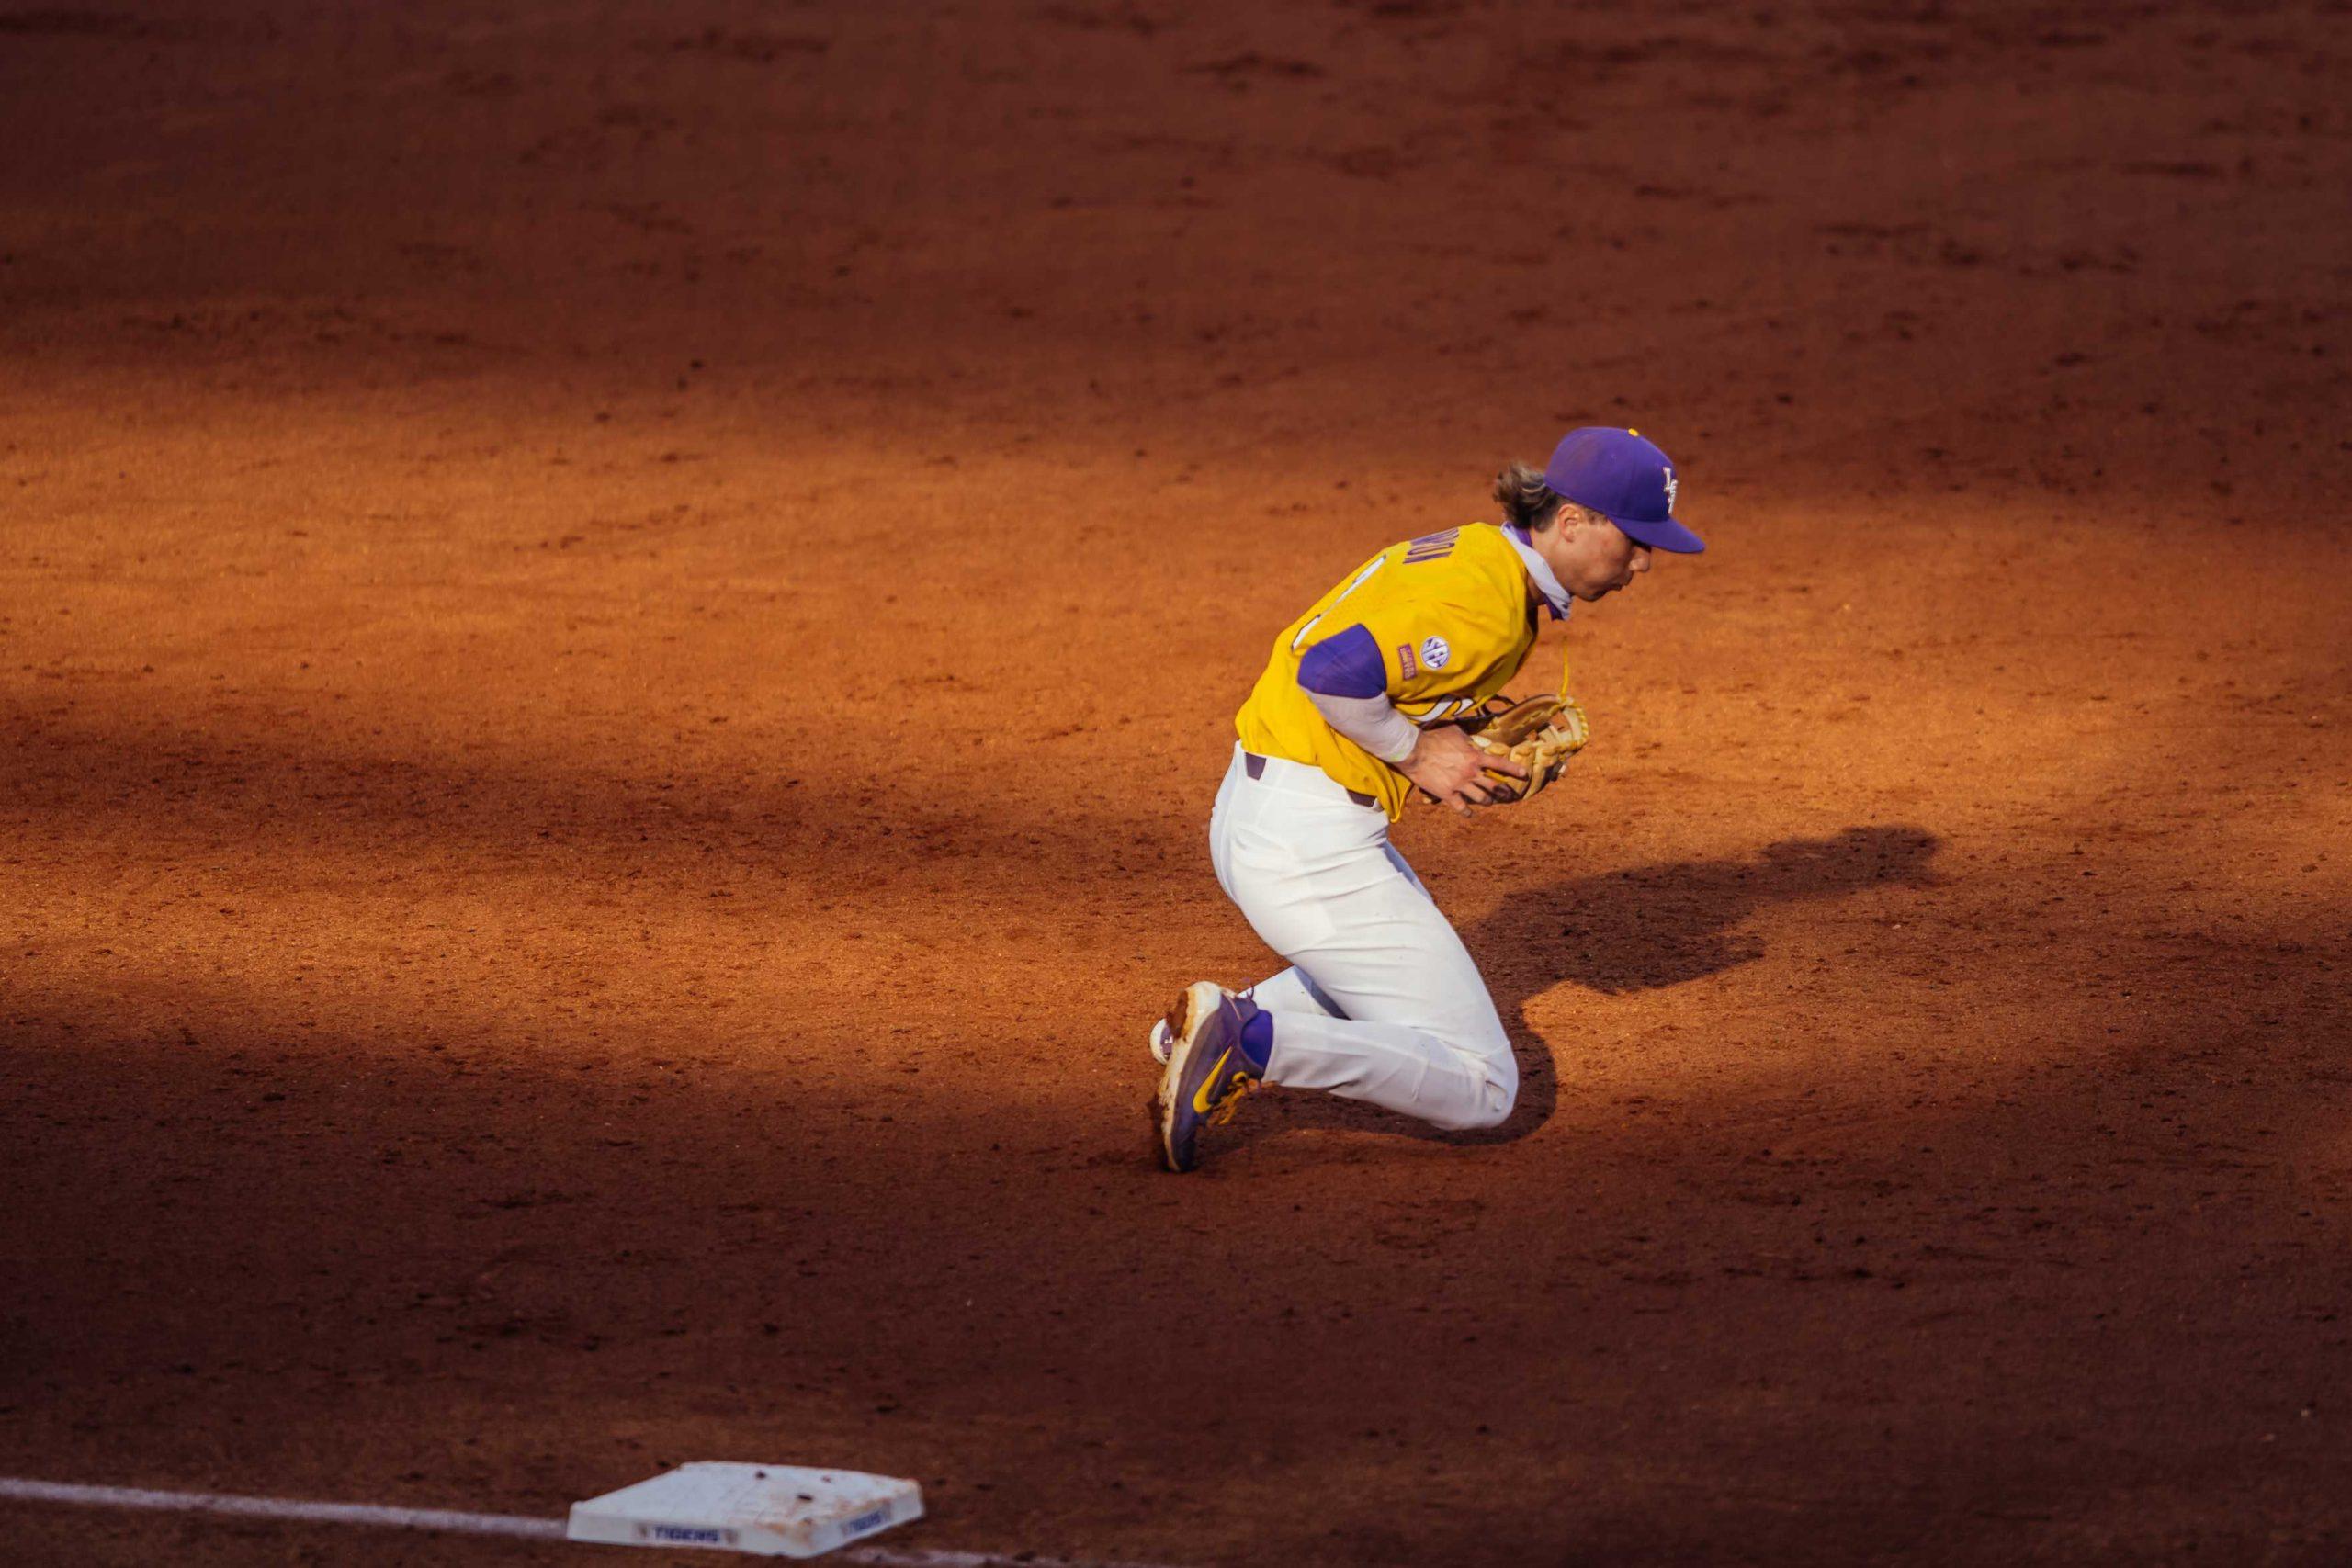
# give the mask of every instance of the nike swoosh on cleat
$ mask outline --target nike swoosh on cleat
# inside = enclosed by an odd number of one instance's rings
[[[1193,1098],[1193,1109],[1197,1114],[1207,1115],[1212,1109],[1209,1098],[1212,1090],[1222,1079],[1227,1062],[1230,1059],[1233,1051],[1228,1047],[1220,1056],[1209,1074],[1202,1081]]]

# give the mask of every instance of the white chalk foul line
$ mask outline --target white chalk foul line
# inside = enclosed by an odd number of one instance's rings
[[[560,1540],[567,1540],[565,1520],[537,1517],[62,1483],[28,1478],[0,1477],[0,1499],[128,1510],[191,1512],[305,1522]],[[869,1545],[845,1548],[831,1556],[876,1568],[988,1568],[1014,1562],[1025,1568],[1154,1568],[1150,1564],[1081,1562],[1036,1556],[899,1549]]]
[[[197,1512],[289,1520],[514,1537],[564,1540],[566,1524],[560,1520],[529,1517],[210,1494],[66,1483],[18,1478],[0,1478],[0,1498],[130,1510]]]

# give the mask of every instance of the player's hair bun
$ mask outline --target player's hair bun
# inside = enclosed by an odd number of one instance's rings
[[[1549,488],[1541,470],[1519,461],[1510,462],[1498,476],[1491,493],[1503,509],[1506,523],[1532,530],[1544,527],[1552,518],[1561,505],[1561,498]]]

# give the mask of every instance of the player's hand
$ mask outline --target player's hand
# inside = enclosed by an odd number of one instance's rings
[[[1523,779],[1528,775],[1525,767],[1510,759],[1489,754],[1474,746],[1467,733],[1454,725],[1441,725],[1420,731],[1412,752],[1396,767],[1420,790],[1438,804],[1449,806],[1466,818],[1474,806],[1492,803],[1496,796],[1483,774],[1488,772]]]

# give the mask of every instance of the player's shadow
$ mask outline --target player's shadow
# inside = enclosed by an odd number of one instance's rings
[[[1764,953],[1760,939],[1737,928],[1764,907],[1836,898],[1882,885],[1932,886],[1936,836],[1909,826],[1852,827],[1826,839],[1784,839],[1749,858],[1689,861],[1532,883],[1507,892],[1487,915],[1461,928],[1464,942],[1479,964],[1512,1042],[1521,1076],[1512,1115],[1499,1127],[1476,1133],[1444,1133],[1373,1107],[1323,1094],[1274,1095],[1226,1132],[1236,1144],[1298,1127],[1341,1127],[1464,1144],[1504,1143],[1526,1136],[1549,1121],[1557,1101],[1557,1072],[1551,1047],[1525,1022],[1525,1004],[1566,980],[1606,996],[1674,986],[1749,963]]]

